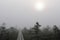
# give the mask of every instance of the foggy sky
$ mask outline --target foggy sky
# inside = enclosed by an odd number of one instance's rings
[[[1,25],[4,21],[8,26],[13,26],[18,25],[18,26],[23,28],[24,27],[26,26],[29,27],[33,26],[35,23],[36,22],[38,21],[41,25],[52,25],[57,24],[55,25],[60,25],[60,0],[41,0],[45,2],[46,6],[46,7],[45,11],[39,12],[37,12],[33,10],[33,6],[35,2],[36,1],[38,0],[0,0],[0,23]]]

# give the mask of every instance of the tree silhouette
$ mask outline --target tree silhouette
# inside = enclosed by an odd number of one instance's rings
[[[34,29],[33,27],[35,34],[36,35],[32,38],[35,38],[35,40],[39,40],[39,36],[38,31],[39,33],[39,27],[41,27],[41,24],[40,26],[38,22],[37,21],[35,26],[34,24]]]
[[[55,25],[53,27],[54,34],[54,38],[55,40],[59,40],[60,31],[58,27]]]

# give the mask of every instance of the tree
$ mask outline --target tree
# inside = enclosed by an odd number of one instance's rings
[[[60,38],[59,39],[60,32],[59,28],[55,25],[53,26],[54,38],[55,40],[59,40]]]
[[[8,40],[8,34],[7,36],[8,33],[6,28],[2,26],[0,28],[0,33],[1,31],[0,36],[0,40]]]
[[[9,40],[17,40],[18,32],[19,31],[15,28],[14,27],[10,27],[8,30],[9,34],[8,33]]]
[[[39,33],[39,27],[41,27],[41,24],[40,26],[38,22],[37,21],[35,26],[34,24],[34,28],[33,28],[35,33],[35,37],[32,37],[36,39],[34,40],[39,40],[40,39],[39,36],[38,31]]]

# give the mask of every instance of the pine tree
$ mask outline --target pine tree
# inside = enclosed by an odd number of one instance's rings
[[[39,33],[39,27],[40,27],[42,26],[38,24],[40,23],[36,22],[36,26],[35,24],[33,29],[36,31],[34,31],[35,33],[35,38],[34,36],[35,40],[39,40],[39,36],[38,31]]]

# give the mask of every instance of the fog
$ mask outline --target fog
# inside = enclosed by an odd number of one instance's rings
[[[60,15],[60,0],[39,0],[42,1],[46,4],[46,9],[45,10],[41,12],[37,12],[33,10],[33,7],[35,6],[33,6],[35,2],[36,1],[38,0],[0,0],[0,25],[4,22],[9,26],[16,26],[16,25],[22,28],[24,27],[28,27],[28,28],[33,26],[35,23],[36,22],[38,21],[41,25],[52,25],[57,24],[55,25],[60,25],[60,17],[59,19]]]

